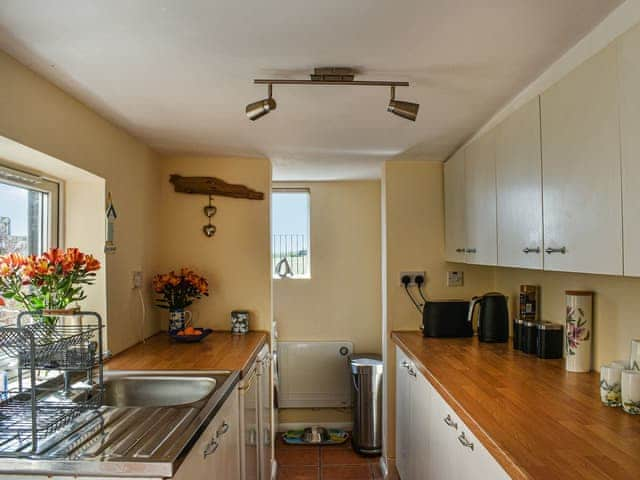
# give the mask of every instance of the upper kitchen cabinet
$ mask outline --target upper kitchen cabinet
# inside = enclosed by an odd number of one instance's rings
[[[640,83],[640,63],[637,56],[640,51],[640,27],[636,27],[621,37],[619,43],[619,65],[621,138],[623,206],[624,262],[624,274],[630,276],[640,276],[640,252],[638,248],[640,244],[640,186],[640,91],[638,87]]]
[[[622,222],[620,146],[616,48],[610,46],[587,61],[541,95],[543,206],[545,256],[544,263],[545,270],[584,272],[607,274],[622,274]]]
[[[465,154],[465,217],[466,239],[466,261],[471,264],[492,265],[497,265],[496,193],[495,162],[495,131],[492,130],[476,140],[467,147]]]
[[[459,150],[444,164],[445,212],[445,255],[447,261],[456,262],[465,262],[465,257],[466,236],[465,231],[465,199],[464,150]]]
[[[510,116],[496,128],[496,152],[495,156],[496,170],[498,260],[500,266],[542,269],[543,265],[542,245],[543,241],[542,226],[542,182],[541,159],[539,98],[537,97]]]

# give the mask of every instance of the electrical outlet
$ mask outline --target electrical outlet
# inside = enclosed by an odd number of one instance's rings
[[[134,271],[132,277],[132,288],[134,289],[138,289],[142,288],[143,284],[143,272],[141,271]]]
[[[464,271],[447,271],[447,287],[462,287],[464,284]]]
[[[404,284],[402,283],[402,279],[405,275],[410,277],[410,281],[409,286],[416,286],[415,279],[418,276],[422,276],[425,280],[426,283],[426,272],[424,271],[401,271],[399,277],[399,284],[404,287]]]

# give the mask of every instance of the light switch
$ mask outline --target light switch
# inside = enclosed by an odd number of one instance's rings
[[[464,284],[464,271],[447,271],[447,287],[462,287]]]

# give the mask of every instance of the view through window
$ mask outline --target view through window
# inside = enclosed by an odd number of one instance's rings
[[[308,190],[274,189],[272,196],[272,270],[275,277],[310,278],[310,194]]]

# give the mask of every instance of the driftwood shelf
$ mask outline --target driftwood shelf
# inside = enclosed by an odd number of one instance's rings
[[[249,188],[243,185],[234,184],[230,184],[216,177],[185,177],[175,174],[170,176],[170,181],[174,186],[175,191],[181,193],[211,195],[254,200],[264,200],[264,193]]]

